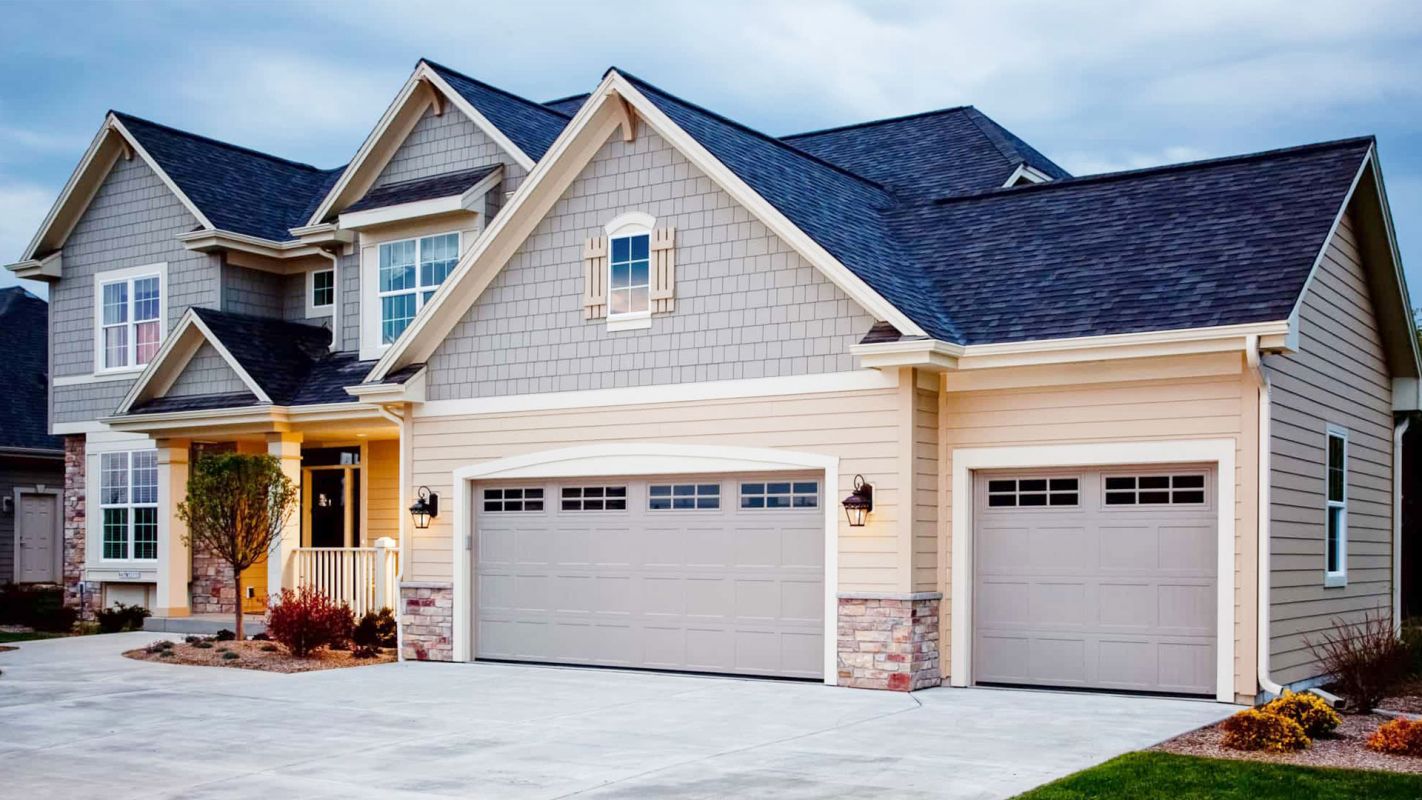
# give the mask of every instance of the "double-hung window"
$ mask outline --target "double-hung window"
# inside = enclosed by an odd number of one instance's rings
[[[649,315],[650,273],[650,234],[646,233],[610,237],[608,294],[609,298],[609,320],[644,317]]]
[[[396,340],[457,264],[459,255],[459,233],[451,233],[379,244],[378,294],[379,298],[381,345],[388,345]]]
[[[137,273],[126,270],[110,276],[101,273],[96,279],[98,329],[96,361],[100,371],[135,369],[147,365],[158,351],[163,334],[162,313],[162,273]]]
[[[335,271],[330,269],[312,271],[307,273],[307,317],[331,315],[335,302]]]
[[[100,513],[103,560],[152,560],[157,558],[158,539],[157,534],[157,488],[158,476],[156,450],[105,453],[100,456]]]
[[[1347,431],[1330,425],[1326,432],[1326,476],[1325,567],[1324,580],[1325,586],[1345,586],[1347,578]]]

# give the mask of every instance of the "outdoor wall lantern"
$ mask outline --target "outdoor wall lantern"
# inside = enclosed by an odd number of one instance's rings
[[[866,482],[862,475],[856,475],[854,481],[854,488],[852,493],[842,501],[850,527],[864,527],[867,516],[873,507],[873,490],[872,485]]]
[[[421,486],[418,491],[416,501],[409,509],[414,521],[416,529],[424,530],[428,528],[431,519],[438,516],[438,495],[430,491],[427,486]]]

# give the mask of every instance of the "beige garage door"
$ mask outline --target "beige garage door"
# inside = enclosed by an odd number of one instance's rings
[[[975,481],[974,542],[974,675],[977,682],[1212,695],[1215,691],[1216,549],[1215,473],[1209,468],[1122,468],[1085,471],[1046,470],[979,474]]]
[[[475,485],[476,654],[478,658],[820,679],[824,671],[824,486],[817,475],[739,475],[654,478],[593,478],[563,481],[505,482]]]

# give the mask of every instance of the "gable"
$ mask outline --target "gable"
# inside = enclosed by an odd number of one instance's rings
[[[505,191],[512,191],[527,172],[522,166],[479,128],[475,123],[457,109],[447,107],[443,115],[436,115],[434,106],[430,106],[395,151],[373,182],[372,188],[454,172],[500,164],[505,166]]]
[[[644,130],[632,143],[611,135],[569,184],[487,288],[427,360],[427,396],[432,400],[821,373],[854,369],[849,349],[873,324],[875,319],[659,135]],[[675,312],[654,316],[650,330],[608,332],[606,320],[584,320],[582,297],[582,243],[614,218],[629,211],[654,215],[657,228],[674,227],[677,232],[677,295]]]
[[[167,397],[185,397],[203,395],[228,395],[242,393],[251,395],[249,388],[231,367],[223,356],[208,342],[201,345],[181,371],[171,386],[160,396]]]

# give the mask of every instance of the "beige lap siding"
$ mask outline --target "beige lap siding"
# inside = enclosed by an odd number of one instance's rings
[[[1370,609],[1391,609],[1393,424],[1390,375],[1350,219],[1345,217],[1328,249],[1300,309],[1298,353],[1264,361],[1272,382],[1272,560],[1271,645],[1273,678],[1284,683],[1313,677],[1318,670],[1308,645],[1337,620],[1358,621]],[[1347,587],[1324,588],[1325,508],[1325,430],[1330,423],[1348,429],[1347,542]]]
[[[1257,459],[1257,391],[1239,353],[1141,359],[1104,363],[1004,369],[987,372],[949,374],[940,412],[943,508],[938,557],[943,592],[941,662],[945,678],[950,664],[951,567],[952,453],[955,448],[1052,445],[1181,439],[1234,439],[1236,443],[1235,691],[1250,697],[1256,692],[1255,659],[1257,487],[1254,476]]]
[[[375,539],[385,536],[398,541],[402,513],[407,513],[401,507],[399,492],[399,440],[372,440],[367,447],[368,461],[364,468],[367,472],[367,519],[364,532],[363,546],[373,546]]]
[[[901,393],[895,388],[780,397],[769,397],[454,417],[416,417],[413,426],[413,486],[426,485],[446,499],[441,513],[425,531],[412,531],[408,581],[452,581],[452,517],[451,473],[457,468],[497,458],[582,445],[613,442],[638,442],[771,448],[840,457],[839,493],[847,494],[856,473],[875,483],[875,507],[868,526],[851,529],[839,513],[839,591],[906,592],[910,581],[907,559],[901,557],[898,510],[901,499],[899,478]],[[837,505],[842,498],[825,496],[822,501]]]

